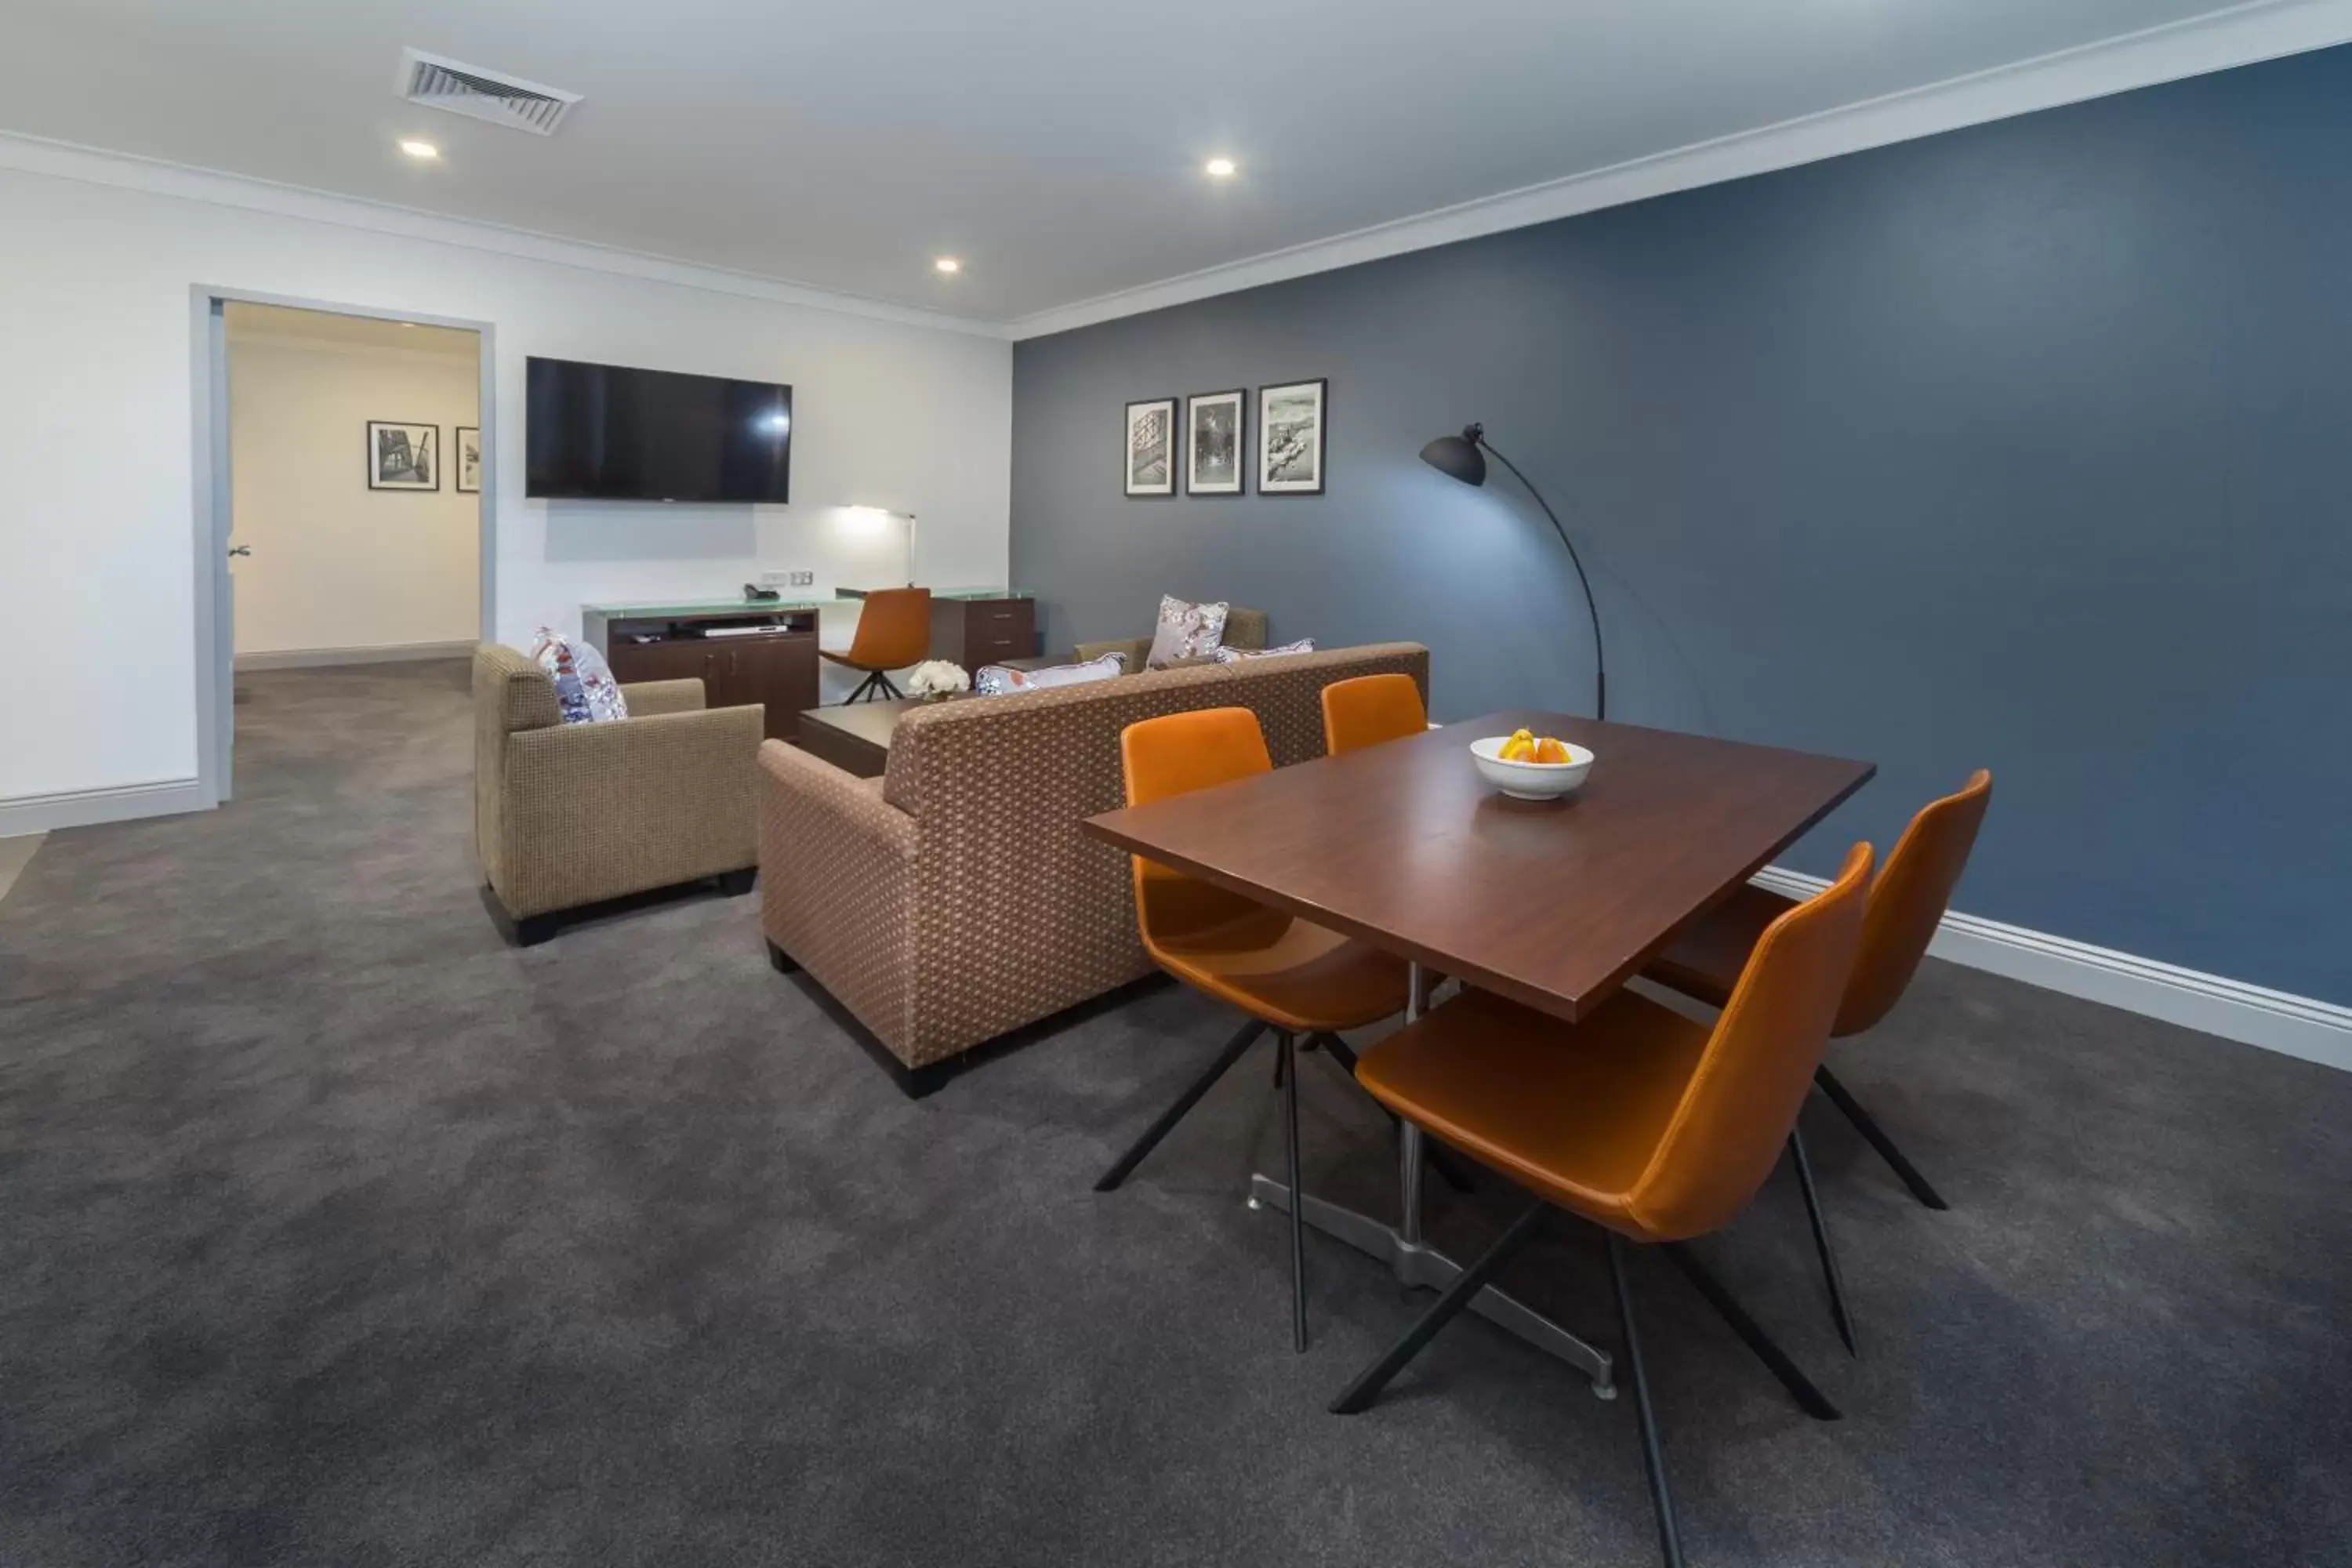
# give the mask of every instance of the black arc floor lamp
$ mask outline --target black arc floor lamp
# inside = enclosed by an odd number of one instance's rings
[[[1421,460],[1451,478],[1472,487],[1483,487],[1488,471],[1485,455],[1491,452],[1536,500],[1559,536],[1575,568],[1585,598],[1595,647],[1596,667],[1596,718],[1606,721],[1606,678],[1601,630],[1591,584],[1571,539],[1543,495],[1508,458],[1485,439],[1483,426],[1473,422],[1458,435],[1444,436],[1429,442],[1420,452]]]

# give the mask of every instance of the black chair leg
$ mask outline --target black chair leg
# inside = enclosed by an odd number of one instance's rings
[[[1663,1247],[1716,1310],[1784,1386],[1808,1415],[1825,1421],[1841,1419],[1841,1414],[1707,1269],[1681,1243],[1666,1243]]]
[[[903,694],[888,678],[886,671],[877,671],[874,676],[874,679],[883,699],[893,700],[900,700]]]
[[[1647,1479],[1649,1482],[1664,1561],[1671,1568],[1681,1568],[1683,1561],[1673,1507],[1625,1271],[1625,1242],[1615,1231],[1606,1231],[1609,1265],[1633,1392]]]
[[[1447,1286],[1429,1310],[1386,1352],[1328,1406],[1332,1414],[1351,1415],[1368,1408],[1389,1382],[1484,1288],[1492,1275],[1533,1237],[1548,1212],[1547,1205],[1538,1201]]]
[[[1265,1028],[1265,1025],[1253,1018],[1237,1033],[1202,1075],[1192,1083],[1095,1184],[1095,1191],[1107,1192],[1116,1189],[1155,1146],[1241,1057]]]
[[[1425,1144],[1424,1158],[1455,1192],[1466,1194],[1473,1190],[1474,1184],[1470,1176],[1448,1150],[1432,1142]],[[1338,1035],[1326,1033],[1318,1037],[1328,1056],[1354,1083],[1358,1059],[1352,1049]],[[1398,1120],[1394,1112],[1381,1105],[1382,1113],[1395,1125]]]
[[[1817,1068],[1814,1080],[1901,1179],[1919,1203],[1932,1210],[1946,1211],[1949,1206],[1854,1098],[1824,1065]]]
[[[1814,1178],[1801,1132],[1792,1127],[1788,1144],[1807,1210],[1811,1228],[1822,1265],[1835,1325],[1850,1354],[1859,1355],[1855,1329],[1847,1305],[1841,1271],[1819,1200]]]
[[[1298,1097],[1295,1038],[1289,1031],[1276,1031],[1277,1053],[1284,1080],[1286,1180],[1290,1193],[1289,1214],[1291,1256],[1294,1350],[1302,1353],[1307,1348],[1306,1298],[1302,1187],[1300,1178]]]

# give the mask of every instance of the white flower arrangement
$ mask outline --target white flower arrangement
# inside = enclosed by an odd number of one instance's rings
[[[949,660],[932,659],[915,666],[907,677],[907,689],[919,697],[935,698],[967,691],[971,688],[971,676],[960,666]]]

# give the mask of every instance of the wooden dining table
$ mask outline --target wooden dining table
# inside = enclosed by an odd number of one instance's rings
[[[1087,833],[1134,853],[1400,955],[1412,966],[1411,1019],[1429,1006],[1429,975],[1441,974],[1570,1021],[1588,1017],[1685,924],[1718,903],[1874,776],[1869,763],[1537,711],[1507,710],[1087,820]],[[1409,1121],[1400,1124],[1400,1214],[1394,1225],[1303,1193],[1297,1197],[1305,1223],[1388,1263],[1401,1282],[1434,1289],[1452,1282],[1461,1266],[1423,1240],[1422,1220],[1423,1134]],[[1581,789],[1565,800],[1535,803],[1506,796],[1477,772],[1468,742],[1525,728],[1588,747],[1596,759]],[[1472,1302],[1482,1316],[1587,1372],[1601,1397],[1614,1396],[1612,1357],[1492,1286]],[[1284,1184],[1254,1174],[1250,1204],[1287,1211],[1294,1196]]]

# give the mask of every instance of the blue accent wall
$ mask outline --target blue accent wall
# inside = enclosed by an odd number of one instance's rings
[[[1540,512],[1499,467],[1474,491],[1418,464],[1420,445],[1472,419],[1546,491],[1585,552],[1609,639],[1612,718],[1874,760],[1880,777],[1785,858],[1823,875],[1855,836],[1888,847],[1911,811],[1984,764],[1996,772],[1995,805],[1956,907],[1969,912],[2336,1003],[2352,1003],[2352,49],[2348,47],[2192,79],[1021,342],[1014,356],[1012,574],[1040,595],[1047,644],[1146,633],[1162,591],[1265,607],[1277,638],[1429,643],[1438,718],[1524,704],[1591,711],[1591,638],[1571,570]],[[1125,402],[1316,376],[1330,378],[1327,496],[1127,501],[1118,488]]]

